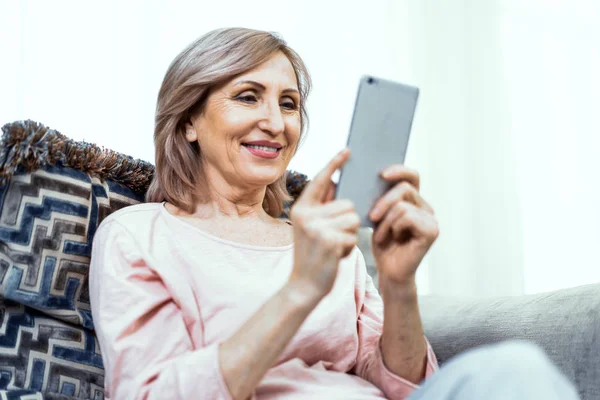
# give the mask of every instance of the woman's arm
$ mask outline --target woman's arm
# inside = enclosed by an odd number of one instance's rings
[[[426,357],[427,349],[418,308],[415,278],[417,269],[431,246],[439,235],[439,227],[432,208],[419,193],[420,185],[419,173],[399,164],[386,167],[380,175],[392,187],[376,203],[370,213],[370,217],[375,225],[372,241],[372,249],[379,273],[380,285],[384,306],[384,324],[381,343],[383,358],[388,368],[396,374],[414,383],[419,382],[426,374]]]
[[[384,304],[370,276],[368,275],[362,254],[357,249],[355,295],[357,303],[357,329],[359,345],[356,364],[353,373],[371,382],[382,390],[390,400],[401,400],[407,398],[419,386],[415,383],[420,379],[412,379],[403,372],[405,369],[413,371],[411,366],[403,364],[407,358],[411,358],[412,351],[419,352],[423,350],[423,363],[415,368],[423,372],[423,377],[428,377],[438,369],[437,361],[433,350],[421,332],[414,342],[414,349],[405,338],[393,336],[393,334],[402,334],[402,330],[393,330],[397,325],[412,329],[411,311],[397,310]],[[398,339],[405,345],[401,348],[393,342],[386,348],[384,357],[383,335],[392,333],[391,339]],[[418,334],[418,330],[409,334]],[[421,355],[417,355],[415,359],[419,359]]]
[[[299,284],[289,283],[263,305],[233,336],[221,343],[198,348],[198,336],[194,345],[180,308],[160,276],[149,266],[141,255],[137,244],[127,229],[114,220],[101,227],[96,233],[90,270],[90,294],[95,327],[104,360],[106,395],[114,400],[127,399],[186,399],[193,398],[228,399],[245,399],[252,396],[253,391],[266,372],[276,361],[303,321],[319,301]]]
[[[312,296],[299,285],[291,283],[285,286],[271,298],[233,335],[221,344],[219,358],[224,379],[234,399],[245,399],[250,396],[265,374],[275,363],[304,320],[319,302],[319,298]]]
[[[384,314],[383,331],[381,341],[381,349],[384,363],[389,370],[395,374],[402,377],[411,382],[417,384],[424,378],[427,365],[427,345],[424,335],[418,305],[416,284],[414,282],[401,287],[382,278],[379,284],[384,306]]]

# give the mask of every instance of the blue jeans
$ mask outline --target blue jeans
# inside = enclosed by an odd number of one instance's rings
[[[509,341],[502,343],[484,346],[470,350],[451,359],[435,373],[422,383],[421,387],[412,393],[408,400],[518,400],[523,399],[566,400],[579,399],[577,391],[540,348],[528,342],[520,341]]]

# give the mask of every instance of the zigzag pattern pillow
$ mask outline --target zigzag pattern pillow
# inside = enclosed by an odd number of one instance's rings
[[[57,394],[99,400],[103,398],[103,368],[99,348],[94,334],[90,309],[87,277],[92,239],[98,225],[108,214],[120,208],[141,202],[141,198],[129,189],[119,184],[91,177],[87,174],[70,168],[48,166],[30,173],[18,172],[7,185],[0,187],[0,296],[19,305],[14,307],[1,306],[0,355],[0,389],[27,389],[41,391],[48,399]]]
[[[0,385],[4,390],[0,397],[10,399],[41,398],[42,393],[46,399],[82,398],[98,400],[103,399],[104,373],[100,351],[95,335],[92,331],[59,321],[31,308],[8,301],[2,301],[0,305],[1,322],[0,327]]]
[[[141,202],[154,170],[151,164],[84,142],[76,142],[59,133],[33,121],[21,121],[4,125],[0,149],[0,399],[103,399],[104,373],[99,346],[93,329],[88,290],[88,271],[93,237],[98,225],[110,213],[123,207]]]
[[[91,244],[96,228],[106,215],[125,206],[139,203],[142,199],[123,186],[93,178],[82,172],[67,168],[49,166],[31,173],[17,173],[7,186],[0,186],[0,295],[4,298],[38,309],[53,317],[93,330],[87,283],[87,276],[91,251]]]

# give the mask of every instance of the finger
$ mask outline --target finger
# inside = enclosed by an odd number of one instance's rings
[[[356,234],[360,226],[360,219],[358,215],[354,212],[344,213],[345,214],[338,215],[327,220],[326,225],[328,228],[346,232],[352,234],[352,233]]]
[[[326,232],[326,233],[323,239],[334,252],[338,257],[345,256],[352,250],[352,248],[358,244],[358,234],[344,231],[333,230],[331,229]]]
[[[438,229],[437,220],[432,215],[427,213],[420,209],[416,208],[407,212],[404,217],[394,222],[391,227],[391,231],[393,232],[393,237],[397,239],[401,237],[403,231],[410,231],[415,237],[422,237],[433,238],[437,237]]]
[[[348,256],[358,244],[358,242],[357,235],[353,235],[355,236],[345,244],[340,258],[344,258]]]
[[[355,212],[355,208],[353,202],[348,199],[338,199],[322,204],[317,205],[309,204],[302,204],[297,201],[290,210],[290,219],[294,222],[294,226],[299,227],[308,223],[320,222],[317,220],[331,218],[341,214]]]
[[[330,179],[330,184],[327,193],[322,201],[326,203],[332,201],[335,197],[336,188],[336,184],[332,181]]]
[[[334,172],[343,166],[347,160],[350,153],[349,149],[345,148],[334,157],[325,167],[322,171],[318,173],[315,177],[306,187],[301,194],[300,199],[305,199],[314,202],[321,202],[325,198],[330,187],[331,178]]]
[[[390,207],[402,200],[414,204],[418,207],[422,206],[423,202],[417,191],[409,182],[405,181],[397,184],[394,187],[388,191],[376,202],[369,215],[372,221],[377,222],[386,214]]]
[[[403,201],[401,201],[396,203],[389,209],[380,222],[376,227],[373,236],[373,240],[377,243],[381,243],[386,237],[391,227],[395,220],[402,218],[406,213],[410,204]]]
[[[419,194],[419,196],[421,203],[421,209],[432,215],[435,215],[435,211],[434,210],[428,202]]]
[[[358,237],[356,234],[345,232],[341,231],[343,232],[337,232],[336,235],[338,239],[340,244],[345,247],[352,247],[357,245],[358,243]]]
[[[416,222],[412,212],[408,211],[403,217],[402,217],[394,221],[390,224],[389,229],[386,233],[384,239],[380,239],[384,241],[390,238],[396,241],[403,242],[412,237],[416,236],[415,229]]]
[[[400,217],[395,218],[390,213],[390,223],[383,227],[386,231],[377,232],[376,242],[380,243],[385,240],[390,233],[395,240],[401,240],[408,232],[417,237],[427,237],[432,242],[436,239],[439,234],[439,228],[437,220],[433,215],[407,202],[404,207],[405,211]]]
[[[312,211],[314,216],[327,218],[332,217],[346,213],[355,211],[354,205],[352,201],[347,199],[339,199],[324,204],[320,206],[312,206]]]
[[[358,235],[344,232],[338,232],[337,235],[337,239],[341,245],[338,255],[338,257],[343,258],[347,257],[358,243]]]
[[[394,164],[383,169],[381,173],[381,177],[388,182],[407,181],[412,185],[419,191],[420,189],[420,177],[419,173],[415,170],[409,168],[401,164]]]

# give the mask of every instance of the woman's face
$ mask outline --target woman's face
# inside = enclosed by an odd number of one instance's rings
[[[272,183],[284,174],[297,146],[301,130],[300,115],[300,96],[293,67],[287,57],[282,53],[277,53],[257,68],[240,75],[210,93],[201,112],[193,118],[186,128],[186,135],[189,142],[198,141],[204,170],[213,185],[223,180],[227,183],[237,186],[254,188]]]

